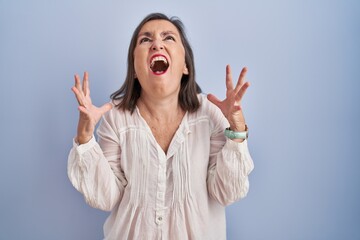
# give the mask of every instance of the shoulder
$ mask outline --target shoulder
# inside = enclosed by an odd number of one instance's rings
[[[120,100],[113,100],[110,102],[113,106],[112,109],[105,113],[102,118],[102,123],[105,122],[114,128],[120,128],[124,125],[132,118],[132,114],[127,110],[123,111],[125,110],[120,109],[117,107]]]
[[[208,121],[213,128],[221,127],[228,125],[227,121],[220,109],[207,99],[207,95],[202,93],[197,95],[200,103],[200,106],[197,111],[191,114],[190,121],[193,122],[204,121]]]

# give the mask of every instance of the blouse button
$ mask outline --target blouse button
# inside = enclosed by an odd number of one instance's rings
[[[158,217],[158,221],[162,221],[162,217]]]

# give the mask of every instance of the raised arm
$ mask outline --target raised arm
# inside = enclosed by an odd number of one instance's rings
[[[239,132],[247,130],[241,107],[241,100],[250,84],[244,80],[247,69],[243,68],[241,72],[235,88],[233,86],[230,66],[226,66],[226,99],[222,101],[213,95],[208,95],[208,99],[222,111],[216,111],[212,118],[216,122],[221,122],[224,124],[218,124],[211,137],[211,145],[210,160],[208,170],[207,183],[209,195],[214,199],[224,206],[232,203],[246,196],[249,188],[248,176],[254,167],[253,162],[248,149],[246,139],[235,139],[231,140],[226,137],[224,146],[224,125],[226,125],[224,117],[226,118],[231,130]]]
[[[112,104],[108,103],[99,108],[93,105],[91,101],[88,79],[88,74],[85,72],[82,85],[79,78],[76,74],[75,77],[75,85],[72,89],[79,104],[78,108],[80,112],[77,134],[68,158],[68,175],[71,182],[76,189],[83,194],[86,201],[90,206],[104,210],[109,211],[121,200],[127,184],[127,181],[120,165],[120,156],[121,152],[118,135],[115,129],[115,123],[112,111],[106,114],[112,107]],[[95,127],[101,118],[102,118],[98,131],[99,143],[92,137],[94,133]]]

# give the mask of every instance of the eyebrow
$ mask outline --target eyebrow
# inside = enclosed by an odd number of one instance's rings
[[[178,35],[174,32],[169,30],[170,31],[165,31],[161,32],[160,36],[163,37],[171,34],[174,35]],[[153,34],[149,32],[141,32],[138,34],[138,38],[142,36],[151,37],[152,37]]]

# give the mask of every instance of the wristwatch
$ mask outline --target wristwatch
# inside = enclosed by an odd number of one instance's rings
[[[245,127],[245,131],[240,132],[232,131],[229,127],[225,129],[225,136],[229,138],[230,139],[247,139],[248,137],[248,128],[246,124]]]

